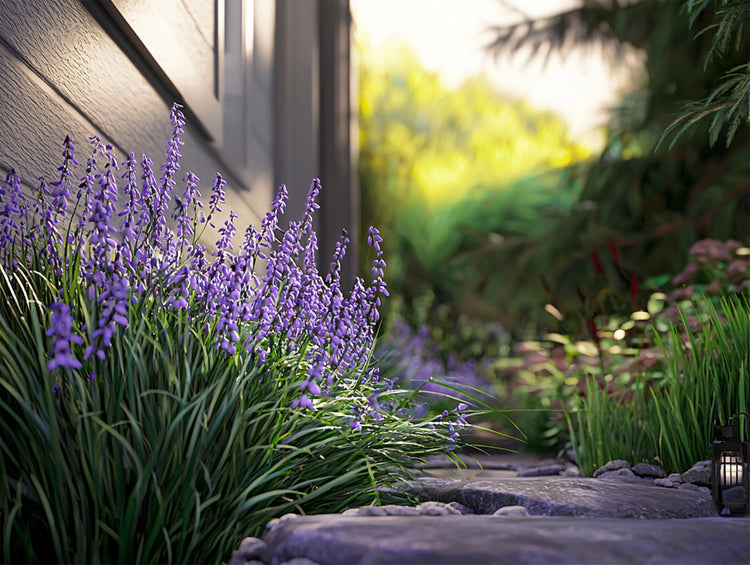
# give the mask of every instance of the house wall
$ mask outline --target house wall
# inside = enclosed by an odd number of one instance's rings
[[[278,184],[286,183],[290,191],[289,218],[300,217],[311,178],[320,177],[324,186],[318,231],[321,250],[320,266],[326,268],[341,228],[350,230],[353,244],[343,275],[351,280],[356,272],[357,192],[352,161],[349,56],[349,0],[25,0],[1,0],[0,17],[0,174],[14,166],[30,189],[39,177],[53,178],[61,160],[61,144],[68,134],[76,144],[78,161],[84,163],[89,153],[88,138],[95,134],[114,146],[121,161],[131,151],[148,155],[159,168],[171,130],[169,111],[173,100],[184,104],[188,122],[181,151],[183,170],[193,170],[202,180],[200,189],[206,198],[217,170],[228,180],[225,218],[231,208],[239,215],[239,234],[250,223],[257,224],[268,209]],[[210,235],[205,242],[209,247],[215,238]]]
[[[351,65],[351,17],[348,0],[277,0],[276,72],[276,117],[275,172],[276,184],[287,184],[291,195],[288,211],[290,217],[298,218],[304,209],[304,197],[314,176],[320,178],[322,186],[316,229],[320,247],[319,266],[327,271],[336,242],[344,228],[349,232],[350,246],[342,268],[342,280],[352,282],[358,271],[359,189],[356,173],[356,148],[357,130],[356,94]]]

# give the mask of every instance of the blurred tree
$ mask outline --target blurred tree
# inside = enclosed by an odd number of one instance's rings
[[[504,245],[479,249],[465,258],[466,269],[483,267],[473,281],[486,306],[511,304],[509,317],[539,323],[555,321],[543,314],[539,298],[545,296],[563,311],[580,309],[581,294],[588,316],[608,309],[621,311],[634,306],[627,290],[636,281],[680,270],[691,244],[704,237],[747,239],[750,207],[750,162],[748,155],[747,107],[750,0],[730,0],[678,2],[671,0],[583,0],[577,8],[538,20],[525,19],[514,25],[494,28],[496,38],[489,48],[502,56],[530,46],[533,57],[567,50],[575,44],[603,48],[616,63],[626,45],[642,51],[646,66],[635,87],[611,113],[606,147],[597,161],[569,168],[565,183],[577,200],[569,211],[548,222],[548,230],[538,238],[506,237]],[[672,138],[670,150],[663,144],[653,149],[665,132],[683,134]],[[698,100],[676,122],[684,100]],[[724,134],[728,143],[714,144]]]
[[[360,173],[363,225],[378,225],[386,241],[389,258],[388,279],[392,291],[405,294],[408,303],[428,289],[435,290],[439,302],[453,301],[462,276],[448,264],[465,242],[467,229],[487,231],[482,220],[482,204],[488,197],[478,187],[509,183],[534,171],[564,166],[590,157],[591,151],[569,137],[566,124],[555,114],[535,109],[522,101],[501,97],[485,79],[476,76],[452,91],[442,84],[438,75],[422,68],[413,53],[405,46],[375,53],[364,43],[360,47]],[[533,204],[547,200],[541,185],[513,192],[514,207],[507,207],[509,214],[526,216],[532,222],[535,214],[526,214]]]
[[[408,50],[397,51],[378,65],[364,49],[361,79],[361,174],[364,224],[381,224],[389,247],[391,289],[404,295],[406,308],[425,291],[434,292],[436,304],[451,304],[457,312],[499,321],[518,335],[556,322],[543,308],[550,301],[562,312],[584,314],[568,330],[586,332],[588,318],[603,312],[626,312],[642,306],[644,283],[682,269],[692,243],[707,237],[747,241],[750,222],[750,169],[747,107],[750,0],[687,1],[661,0],[581,0],[580,7],[539,20],[525,19],[514,25],[494,28],[497,37],[490,48],[500,56],[531,48],[532,57],[583,45],[603,50],[618,65],[629,48],[641,52],[644,70],[611,113],[605,146],[599,157],[585,162],[586,150],[569,139],[560,120],[518,102],[503,101],[479,78],[449,93],[435,75],[420,68]],[[558,166],[551,175],[539,170]],[[670,143],[656,144],[666,134]]]

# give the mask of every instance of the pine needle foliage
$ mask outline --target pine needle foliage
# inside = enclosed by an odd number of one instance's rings
[[[683,107],[682,114],[666,129],[659,142],[674,134],[669,146],[670,150],[680,137],[705,119],[710,119],[708,130],[710,147],[717,142],[722,132],[725,132],[726,147],[730,146],[740,128],[748,123],[748,111],[750,107],[750,57],[748,60],[729,69],[721,78],[719,83],[708,96],[698,101],[686,103]],[[708,9],[711,4],[715,4],[715,11],[711,23],[702,29],[698,34],[711,36],[711,44],[703,59],[704,70],[713,62],[724,58],[733,51],[747,55],[747,35],[750,31],[750,0],[688,0],[685,4],[685,10],[690,16],[690,25],[693,26]]]

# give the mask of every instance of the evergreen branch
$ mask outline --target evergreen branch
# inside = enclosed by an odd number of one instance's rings
[[[638,46],[638,39],[621,37],[617,30],[617,18],[621,13],[639,8],[639,1],[622,7],[616,0],[584,0],[582,6],[550,16],[537,19],[526,18],[514,24],[502,26],[491,26],[489,30],[495,33],[495,38],[486,47],[496,55],[503,53],[515,53],[526,46],[531,48],[530,59],[537,55],[545,47],[547,59],[553,51],[561,52],[573,46],[593,46],[608,47],[615,51],[614,55],[619,55],[624,41]]]
[[[698,102],[688,102],[683,106],[681,115],[668,126],[658,141],[656,148],[671,134],[675,134],[669,146],[670,151],[679,138],[687,131],[707,117],[712,117],[709,127],[709,145],[713,147],[720,135],[722,130],[726,125],[726,144],[728,148],[740,126],[748,121],[748,112],[750,104],[750,62],[733,67],[722,77],[722,81],[709,96]],[[712,61],[720,59],[728,53],[733,37],[735,48],[739,51],[745,29],[750,26],[750,0],[716,0],[716,9],[715,16],[719,21],[703,28],[696,37],[713,31],[712,44],[703,59],[704,71]],[[712,1],[704,0],[698,3],[688,0],[683,8],[689,13],[691,27]]]
[[[683,106],[682,113],[664,132],[656,145],[657,149],[666,137],[673,133],[675,135],[669,146],[670,151],[677,141],[684,133],[707,117],[713,116],[709,128],[709,143],[712,147],[719,138],[722,128],[729,123],[726,145],[730,145],[740,125],[748,121],[748,113],[750,102],[750,62],[744,72],[736,72],[744,66],[736,67],[724,76],[725,80],[704,100],[697,102],[689,102]]]

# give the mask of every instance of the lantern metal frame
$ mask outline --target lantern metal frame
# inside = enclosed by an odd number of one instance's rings
[[[750,513],[750,475],[748,467],[750,463],[749,442],[739,440],[737,427],[730,423],[741,415],[745,415],[746,440],[750,438],[750,427],[747,413],[742,412],[731,417],[728,425],[715,426],[715,438],[711,446],[712,492],[713,500],[722,515],[746,515]],[[728,491],[737,489],[732,496],[728,496]],[[744,496],[740,496],[739,489],[744,488]]]

